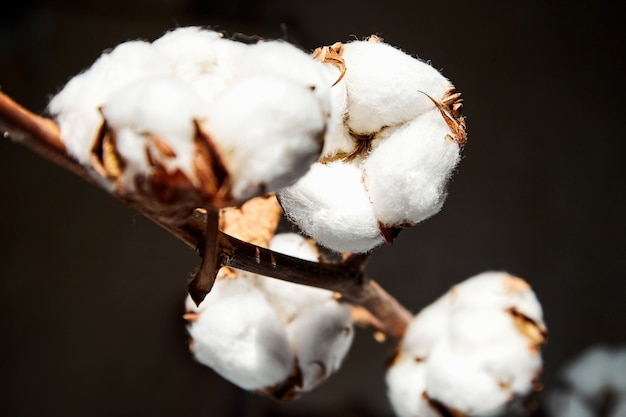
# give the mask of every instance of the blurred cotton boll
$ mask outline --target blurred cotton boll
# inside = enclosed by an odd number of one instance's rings
[[[426,401],[431,409],[444,409],[453,415],[490,416],[502,412],[513,398],[530,394],[543,364],[538,350],[545,339],[545,329],[539,304],[529,285],[521,279],[502,272],[487,272],[471,278],[455,286],[447,293],[421,311],[410,324],[401,343],[398,357],[387,373],[389,399],[400,417],[430,415],[422,405]],[[419,390],[413,390],[412,380],[419,381]],[[397,374],[404,374],[406,384]]]
[[[87,70],[73,78],[50,102],[49,109],[61,127],[61,138],[71,155],[88,168],[94,179],[110,190],[130,200],[159,200],[163,204],[186,208],[171,210],[166,215],[187,216],[194,207],[233,205],[291,184],[304,174],[319,157],[331,111],[329,85],[325,77],[322,64],[289,43],[271,41],[248,45],[225,39],[220,33],[196,27],[171,30],[152,43],[137,41],[126,42],[105,53]],[[135,186],[142,183],[140,197]]]
[[[547,407],[552,416],[582,417],[603,415],[609,417],[626,417],[626,346],[615,346],[597,345],[591,347],[565,366],[560,375],[561,386],[549,393],[547,400]]]

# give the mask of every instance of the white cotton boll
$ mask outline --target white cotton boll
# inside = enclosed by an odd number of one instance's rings
[[[260,282],[270,303],[274,306],[281,317],[287,322],[291,321],[299,312],[307,308],[324,303],[334,297],[334,292],[319,288],[297,284],[277,279],[267,277]],[[300,235],[293,233],[284,233],[274,236],[270,243],[270,249],[274,251],[307,260],[317,262],[318,254],[312,243],[308,241]]]
[[[344,252],[364,253],[384,242],[367,194],[361,180],[361,172],[358,166],[337,162],[327,164],[315,163],[309,172],[295,184],[278,192],[279,200],[288,218],[297,225],[306,234],[310,236],[320,244],[335,251]]]
[[[421,92],[425,92],[436,100],[440,100],[451,85],[449,81],[430,65],[408,55],[400,50],[382,42],[355,41],[345,44],[342,55],[347,69],[343,82],[346,84],[349,95],[348,107],[349,111],[348,126],[357,134],[367,134],[379,131],[383,126],[394,126],[408,121],[433,108],[433,102]]]
[[[440,417],[440,415],[428,404],[428,400],[422,395],[425,391],[425,362],[417,361],[411,355],[404,355],[401,359],[393,364],[388,370],[386,374],[387,395],[397,417]]]
[[[196,360],[213,369],[223,377],[244,389],[254,390],[272,386],[286,379],[291,372],[294,362],[293,354],[287,340],[283,322],[278,318],[274,309],[259,290],[254,279],[239,277],[235,279],[225,279],[217,280],[212,290],[198,308],[201,314],[188,327],[189,333],[193,340],[192,350]]]
[[[196,126],[194,120],[206,118],[208,105],[187,85],[172,76],[161,76],[157,77],[148,77],[112,94],[101,110],[109,128],[115,132],[117,151],[124,159],[126,163],[123,178],[127,179],[125,188],[133,190],[135,174],[149,175],[152,169],[147,160],[147,149],[170,173],[178,169],[198,186],[194,171],[193,160],[195,149]],[[161,140],[173,151],[174,155],[162,155],[154,142],[154,138]]]
[[[149,43],[140,41],[132,41],[121,44],[108,53],[104,53],[89,69],[71,79],[67,84],[50,102],[48,109],[59,125],[61,130],[61,137],[70,154],[82,164],[89,165],[91,152],[103,119],[98,109],[105,104],[109,96],[120,89],[127,87],[137,80],[150,75],[165,74],[171,71],[161,55],[154,50]]]
[[[448,293],[433,303],[421,310],[409,324],[402,341],[401,347],[403,351],[414,357],[422,359],[427,359],[438,342],[448,336],[449,322],[449,308],[450,302]]]
[[[447,182],[460,159],[460,148],[454,141],[447,139],[452,133],[438,109],[434,109],[431,101],[431,109],[408,124],[388,133],[387,137],[370,154],[363,164],[365,182],[376,216],[381,223],[390,227],[401,225],[413,225],[437,213],[441,208],[445,200]]]
[[[210,117],[204,127],[216,144],[231,176],[233,197],[240,201],[284,187],[294,182],[308,171],[309,167],[320,155],[322,144],[322,137],[325,127],[325,115],[321,112],[316,98],[308,88],[289,80],[269,75],[248,76],[233,83],[216,101]]]
[[[289,43],[283,41],[276,40],[272,41],[265,41],[250,45],[242,56],[237,68],[237,77],[244,77],[252,75],[269,75],[291,81],[310,90],[317,99],[321,110],[326,115],[330,114],[329,90],[330,86],[323,72],[323,67],[321,63],[315,60],[308,54]]]
[[[295,319],[288,324],[287,331],[289,339],[296,356],[302,377],[302,392],[310,391],[338,370],[351,345],[353,337],[353,330],[350,310],[348,306],[340,304],[335,300],[330,300],[306,309],[300,312]]]
[[[429,398],[436,399],[448,407],[473,416],[488,416],[498,413],[510,399],[510,393],[501,387],[498,382],[487,372],[479,367],[459,352],[455,352],[448,343],[440,343],[426,363],[426,390]]]
[[[174,74],[179,78],[190,85],[204,100],[211,101],[227,87],[234,79],[238,62],[243,53],[249,46],[242,43],[225,39],[221,33],[197,27],[185,27],[172,30],[153,42],[153,47],[168,60]]]

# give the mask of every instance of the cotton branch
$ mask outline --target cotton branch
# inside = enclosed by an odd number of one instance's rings
[[[327,289],[339,293],[346,301],[362,307],[371,315],[367,322],[392,340],[400,340],[411,318],[411,313],[374,281],[367,278],[364,274],[364,262],[355,262],[355,257],[348,257],[341,263],[321,263],[311,262],[281,254],[240,240],[219,231],[216,238],[218,245],[217,256],[221,265],[241,269],[295,283]],[[85,168],[68,155],[64,146],[60,139],[58,126],[50,119],[39,116],[27,110],[0,91],[0,130],[5,138],[10,138],[30,149],[41,156],[72,172],[91,183],[95,183]],[[202,254],[206,253],[207,231],[207,216],[205,211],[197,210],[183,222],[173,222],[168,216],[159,216],[137,201],[129,201],[114,192],[110,192],[116,197],[146,216],[194,249]]]

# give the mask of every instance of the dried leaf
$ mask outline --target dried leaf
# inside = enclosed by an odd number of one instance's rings
[[[249,200],[239,207],[228,207],[220,210],[219,229],[225,233],[239,239],[265,248],[269,248],[269,243],[275,234],[277,227],[282,215],[282,210],[274,193],[265,196],[257,197]]]

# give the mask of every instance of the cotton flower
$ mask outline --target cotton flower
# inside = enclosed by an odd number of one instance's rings
[[[195,358],[241,388],[258,392],[282,399],[289,399],[314,389],[338,369],[352,342],[353,333],[350,309],[337,301],[333,293],[326,290],[291,283],[240,271],[223,269],[218,276],[213,289],[197,308],[189,297],[186,302],[189,333],[192,339],[191,348]],[[297,234],[281,234],[272,239],[270,248],[294,256],[313,261],[318,255],[313,245]]]
[[[453,287],[450,291],[419,313],[410,324],[401,343],[398,358],[388,371],[387,377],[389,398],[399,417],[415,417],[428,416],[429,410],[442,408],[453,414],[477,416],[491,416],[501,412],[512,398],[529,394],[542,366],[539,348],[544,341],[546,330],[542,318],[541,307],[526,281],[501,272],[487,272],[471,278]],[[399,373],[405,376],[406,384],[398,377]],[[420,382],[411,385],[412,379]],[[425,399],[429,407],[424,407]]]
[[[278,195],[286,214],[304,233],[330,249],[340,252],[366,253],[383,242],[391,242],[401,228],[412,226],[437,213],[445,201],[447,184],[460,159],[460,152],[465,142],[465,124],[460,114],[461,100],[451,83],[430,65],[372,37],[367,41],[356,41],[345,44],[338,43],[315,51],[314,56],[326,65],[326,76],[332,84],[330,98],[333,109],[321,157],[308,174],[292,186],[279,191]],[[326,215],[330,210],[342,215]]]
[[[88,69],[71,80],[51,101],[49,109],[61,126],[61,138],[71,155],[88,168],[95,179],[106,187],[130,200],[142,199],[147,206],[156,199],[155,211],[167,210],[183,217],[196,207],[233,205],[294,183],[320,155],[327,120],[330,115],[329,90],[321,64],[296,47],[283,42],[272,41],[246,45],[226,39],[219,33],[195,27],[171,30],[152,43],[136,41],[124,43],[104,54]]]

